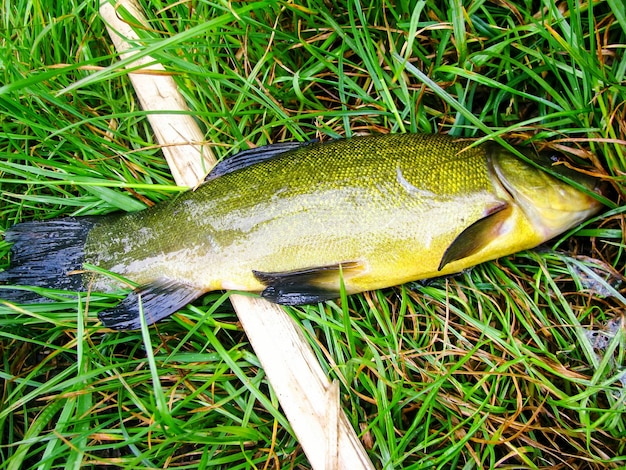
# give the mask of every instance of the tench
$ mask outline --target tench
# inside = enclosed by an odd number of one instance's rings
[[[282,143],[245,151],[217,164],[200,187],[143,211],[99,217],[78,217],[17,224],[6,232],[6,240],[12,243],[10,268],[0,274],[0,281],[13,287],[0,287],[0,297],[13,302],[32,302],[33,292],[13,286],[38,286],[73,290],[113,291],[120,288],[120,276],[139,286],[117,306],[99,314],[105,326],[121,329],[139,328],[141,311],[149,324],[169,315],[210,290],[225,289],[257,292],[274,303],[293,305],[313,303],[339,297],[342,283],[350,294],[458,272],[482,262],[537,246],[588,218],[602,207],[593,196],[598,181],[555,165],[554,171],[568,171],[568,176],[590,191],[582,192],[517,157],[492,142],[468,148],[471,142],[443,135],[400,134],[335,140],[324,143]],[[99,268],[97,272],[84,270],[85,263]],[[105,276],[103,270],[118,276]]]

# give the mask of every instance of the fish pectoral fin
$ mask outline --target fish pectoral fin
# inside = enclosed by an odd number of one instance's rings
[[[502,203],[490,209],[488,215],[475,222],[461,232],[454,240],[446,250],[437,269],[440,271],[449,263],[468,257],[482,249],[498,235],[503,224],[510,215],[510,205],[503,201]]]
[[[169,316],[189,303],[204,294],[204,290],[194,286],[167,279],[161,279],[139,287],[133,291],[115,307],[98,313],[98,315],[104,326],[119,330],[132,330],[141,328],[141,312],[145,317],[146,324],[150,325]]]
[[[299,305],[315,303],[337,298],[341,295],[338,287],[340,276],[347,277],[354,273],[362,271],[365,266],[360,262],[345,262],[331,265],[283,272],[267,272],[253,271],[254,277],[268,287],[260,295],[272,302],[285,305]]]
[[[217,163],[205,178],[205,182],[235,171],[248,167],[261,162],[273,159],[283,154],[317,142],[317,139],[306,142],[286,142],[271,144],[247,150],[242,151]]]

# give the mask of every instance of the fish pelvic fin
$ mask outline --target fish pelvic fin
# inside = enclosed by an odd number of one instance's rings
[[[267,272],[253,271],[254,276],[267,287],[262,291],[261,296],[270,301],[278,304],[295,306],[320,302],[340,297],[339,284],[340,276],[345,276],[364,269],[361,262],[345,262],[331,265],[281,272]]]
[[[478,252],[494,239],[497,236],[502,225],[510,215],[510,205],[503,201],[502,203],[490,209],[489,213],[484,217],[475,222],[462,231],[447,248],[439,264],[438,269],[440,271],[449,263],[466,258]]]
[[[28,303],[45,301],[46,299],[27,287],[41,287],[72,291],[80,291],[84,290],[81,272],[84,259],[84,248],[87,236],[100,217],[68,217],[46,221],[34,221],[17,224],[5,232],[5,240],[13,244],[10,251],[10,265],[8,269],[0,273],[0,298],[15,303]]]
[[[160,279],[148,284],[141,286],[133,291],[114,308],[99,312],[98,316],[104,326],[118,330],[133,330],[141,328],[141,317],[143,313],[147,326],[169,316],[205,293],[205,290],[198,287],[167,279]]]

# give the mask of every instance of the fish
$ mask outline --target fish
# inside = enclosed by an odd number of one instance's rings
[[[545,171],[552,161],[532,151],[520,149],[535,165],[491,141],[478,144],[443,134],[388,134],[320,141],[276,143],[241,152],[218,163],[198,187],[142,211],[101,216],[72,217],[19,223],[5,232],[5,241],[12,243],[9,268],[0,273],[0,298],[14,303],[30,302],[40,294],[30,286],[77,291],[113,292],[131,284],[134,288],[118,305],[98,313],[104,326],[122,330],[141,328],[140,314],[148,325],[165,318],[211,290],[250,291],[281,305],[302,305],[337,299],[342,291],[352,294],[458,273],[484,262],[533,248],[580,224],[601,209],[599,180],[557,164],[551,170],[572,180],[573,185]]]

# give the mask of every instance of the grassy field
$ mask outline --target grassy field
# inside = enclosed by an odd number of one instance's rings
[[[481,265],[459,276],[353,296],[346,300],[288,310],[304,331],[331,378],[340,382],[343,407],[377,468],[501,468],[598,469],[626,467],[626,324],[624,319],[626,136],[626,14],[621,0],[565,1],[345,1],[156,2],[142,2],[151,21],[136,49],[152,55],[173,75],[218,156],[272,142],[387,132],[446,132],[457,136],[503,138],[511,143],[563,151],[572,165],[604,178],[611,189],[603,212],[588,223],[535,250]],[[121,297],[96,293],[69,299],[49,291],[55,302],[23,307],[0,303],[0,469],[105,468],[309,468],[307,461],[230,306],[227,293],[213,292],[148,332],[115,333],[101,327],[96,314]],[[94,2],[2,0],[0,11],[0,230],[25,220],[139,210],[178,193],[125,72],[116,66],[117,59]],[[9,244],[0,240],[1,268],[8,265]]]

